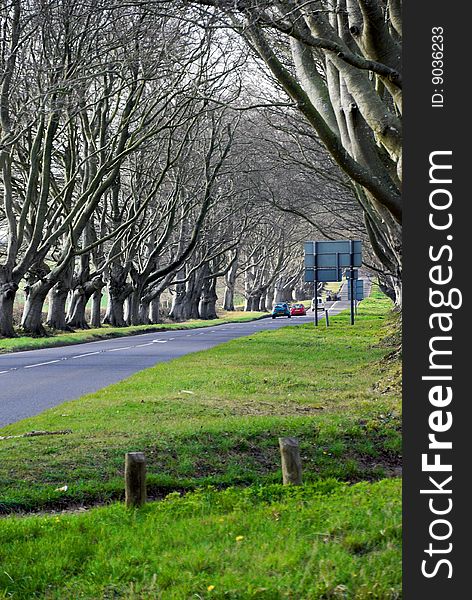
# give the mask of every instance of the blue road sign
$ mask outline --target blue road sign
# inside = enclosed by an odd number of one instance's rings
[[[312,267],[316,266],[322,268],[357,267],[362,266],[362,242],[357,240],[341,240],[339,241],[314,241],[305,243],[305,267]],[[351,260],[351,251],[352,253],[352,263]]]
[[[351,241],[352,241],[352,251],[355,253],[362,253],[362,242],[359,240],[328,240],[330,241],[313,241],[305,242],[305,254],[331,254],[336,253],[343,254],[351,252]]]
[[[354,282],[354,292],[355,294],[354,299],[358,301],[363,300],[364,298],[364,280],[358,280]],[[350,285],[348,285],[348,298],[350,301],[351,297],[351,294]]]
[[[341,277],[342,269],[358,267],[362,267],[362,242],[359,240],[333,240],[331,241],[310,241],[304,243],[305,257],[304,261],[305,269],[305,282],[318,282],[341,281]],[[351,301],[351,325],[354,325],[354,298]],[[315,325],[318,325],[317,314],[315,310]],[[315,303],[317,295],[317,287],[315,283]],[[355,276],[353,273],[353,278],[349,286],[354,283]],[[356,299],[358,295],[356,290]]]
[[[318,268],[317,271],[317,282],[325,282],[342,281],[342,270],[333,268],[329,269],[323,268],[322,269]],[[315,270],[312,268],[305,268],[305,282],[315,282]]]

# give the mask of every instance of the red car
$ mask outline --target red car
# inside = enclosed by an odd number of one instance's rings
[[[290,312],[292,316],[305,316],[306,314],[306,309],[304,305],[302,304],[295,304],[291,306]]]

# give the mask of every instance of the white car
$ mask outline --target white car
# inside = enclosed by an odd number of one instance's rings
[[[318,296],[317,299],[317,309],[320,310],[325,310],[325,306],[323,300],[321,296]],[[315,309],[315,298],[313,298],[312,301],[311,306],[311,310],[314,311]]]

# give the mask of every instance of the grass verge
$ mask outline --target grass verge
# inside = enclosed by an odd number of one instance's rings
[[[397,474],[401,460],[400,398],[398,361],[382,361],[390,349],[379,343],[388,331],[389,300],[372,298],[363,303],[356,326],[349,326],[347,313],[333,318],[329,329],[309,324],[258,333],[145,370],[124,381],[74,401],[64,403],[37,416],[2,428],[0,436],[19,435],[34,430],[50,431],[71,430],[65,435],[0,439],[0,512],[39,510],[122,498],[124,452],[140,450],[147,454],[150,496],[161,497],[173,489],[190,490],[202,485],[228,486],[238,484],[273,483],[280,480],[277,437],[281,435],[294,435],[300,438],[307,482],[332,477],[346,481],[374,480]]]
[[[384,480],[373,484],[364,483],[348,486],[332,481],[297,488],[278,485],[219,491],[203,490],[180,497],[175,493],[162,502],[150,504],[138,511],[127,511],[122,504],[95,509],[85,514],[3,519],[0,529],[0,596],[5,598],[92,599],[118,598],[160,600],[193,598],[208,599],[325,600],[330,599],[393,600],[401,597],[401,571],[400,480]]]
[[[356,327],[349,326],[347,313],[332,318],[330,329],[311,324],[258,333],[148,369],[120,383],[0,430],[2,436],[19,436],[33,430],[71,430],[70,434],[33,437],[13,437],[0,440],[0,508],[1,512],[54,510],[63,512],[25,516],[14,514],[0,518],[0,598],[41,598],[178,600],[188,598],[212,599],[319,600],[398,600],[401,596],[401,481],[397,478],[401,457],[399,361],[392,349],[396,342],[389,301],[376,294],[361,304]],[[166,498],[132,512],[119,503],[85,510],[83,504],[122,499],[124,452],[142,449],[147,454],[150,496]],[[277,439],[279,435],[297,435],[301,441],[305,484],[300,487],[281,487]]]
[[[208,320],[194,320],[178,323],[170,323],[121,327],[112,327],[105,325],[100,328],[77,331],[68,333],[49,330],[48,337],[37,337],[21,336],[14,338],[0,338],[0,354],[4,353],[77,344],[89,342],[97,340],[130,336],[148,332],[164,331],[178,329],[190,329],[213,326],[226,323],[245,322],[267,317],[268,313],[258,312],[249,313],[242,311],[235,312],[224,312],[218,319]]]

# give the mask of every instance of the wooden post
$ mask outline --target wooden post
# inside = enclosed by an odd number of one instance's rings
[[[301,485],[302,481],[302,470],[298,438],[286,437],[284,438],[279,438],[283,479],[283,484]]]
[[[125,500],[127,508],[141,507],[146,501],[146,460],[143,452],[131,452],[125,454]]]

